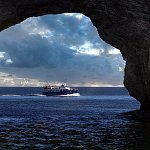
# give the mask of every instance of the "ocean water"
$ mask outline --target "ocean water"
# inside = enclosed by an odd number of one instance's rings
[[[54,150],[72,150],[76,149],[89,150],[150,150],[150,124],[134,121],[121,114],[127,112],[134,110],[139,109],[139,103],[133,98],[129,96],[125,88],[79,88],[81,96],[77,97],[51,97],[41,96],[42,88],[0,88],[0,150],[24,149],[29,150],[41,149]],[[34,94],[40,94],[36,96],[31,96]]]

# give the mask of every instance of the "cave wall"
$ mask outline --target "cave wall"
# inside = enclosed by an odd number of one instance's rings
[[[0,30],[3,30],[24,20],[29,17],[42,15],[49,14],[57,14],[67,12],[72,12],[81,13],[91,18],[93,24],[97,27],[100,37],[105,41],[120,50],[124,59],[126,62],[124,81],[124,85],[128,90],[131,96],[135,97],[141,104],[141,109],[150,111],[150,1],[148,0],[31,0],[4,0],[0,0]]]

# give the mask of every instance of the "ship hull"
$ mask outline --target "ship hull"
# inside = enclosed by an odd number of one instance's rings
[[[64,92],[58,91],[60,92],[50,92],[46,91],[48,92],[44,92],[41,94],[48,96],[62,96],[60,95],[66,96],[64,95],[68,96],[67,95],[77,94],[77,92],[65,91],[67,92],[62,91]]]

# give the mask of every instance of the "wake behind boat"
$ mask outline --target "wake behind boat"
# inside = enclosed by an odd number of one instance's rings
[[[47,85],[49,86],[44,86],[43,93],[41,94],[48,96],[80,96],[79,92],[78,94],[78,89],[77,88],[73,88],[67,87],[66,86],[62,84],[61,86],[53,86]]]

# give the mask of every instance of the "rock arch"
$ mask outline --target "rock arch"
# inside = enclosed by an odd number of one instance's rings
[[[124,59],[126,62],[124,81],[125,86],[128,90],[131,96],[135,97],[141,104],[141,110],[145,110],[150,111],[150,29],[150,0],[119,0],[121,1],[115,0],[31,0],[5,0],[7,1],[0,0],[0,30],[3,30],[24,20],[29,17],[42,15],[49,14],[57,14],[67,12],[72,12],[81,13],[91,18],[92,22],[97,28],[100,35],[103,40],[120,50]]]

